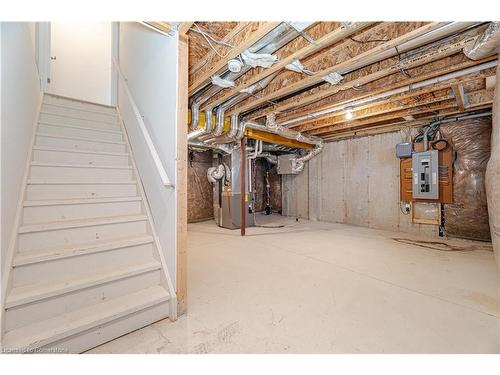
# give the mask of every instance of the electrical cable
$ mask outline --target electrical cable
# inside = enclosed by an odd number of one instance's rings
[[[228,56],[231,51],[234,47],[234,46],[221,40],[218,40],[214,38],[209,34],[206,32],[201,30],[197,24],[196,22],[192,24],[196,27],[196,29],[192,28],[189,29],[192,31],[201,34],[205,39],[211,48],[219,57],[224,58]],[[226,54],[222,54],[217,51],[211,42],[210,39],[215,43],[221,45],[225,46],[230,48],[230,49]]]

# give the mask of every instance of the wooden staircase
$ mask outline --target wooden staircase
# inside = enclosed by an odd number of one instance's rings
[[[115,108],[46,95],[43,100],[29,165],[16,235],[11,251],[12,255],[7,287],[2,308],[2,347],[6,350],[36,351],[40,349],[48,351],[78,353],[166,317],[176,320],[176,299],[139,177],[132,158],[127,137]]]

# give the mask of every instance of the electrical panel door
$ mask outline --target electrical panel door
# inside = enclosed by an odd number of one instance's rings
[[[412,158],[413,186],[413,198],[420,199],[439,199],[439,180],[438,157],[438,150],[431,150],[429,151],[413,153]]]

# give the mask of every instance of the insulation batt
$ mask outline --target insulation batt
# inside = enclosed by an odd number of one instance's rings
[[[441,136],[452,144],[456,154],[456,159],[453,166],[453,191],[454,204],[445,204],[445,216],[446,220],[445,229],[447,235],[452,236],[487,241],[491,240],[490,233],[485,182],[485,174],[487,164],[490,154],[491,116],[483,118],[469,119],[441,125]]]
[[[188,164],[188,194],[187,198],[188,210],[188,222],[195,222],[210,219],[213,217],[213,188],[206,176],[208,170],[212,165],[212,151],[208,151],[204,152],[193,152],[192,158]]]

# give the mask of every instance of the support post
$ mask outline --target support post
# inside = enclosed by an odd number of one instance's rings
[[[240,186],[241,190],[240,209],[240,228],[241,236],[245,236],[246,220],[246,176],[246,148],[247,138],[243,137],[241,140],[240,155]]]

